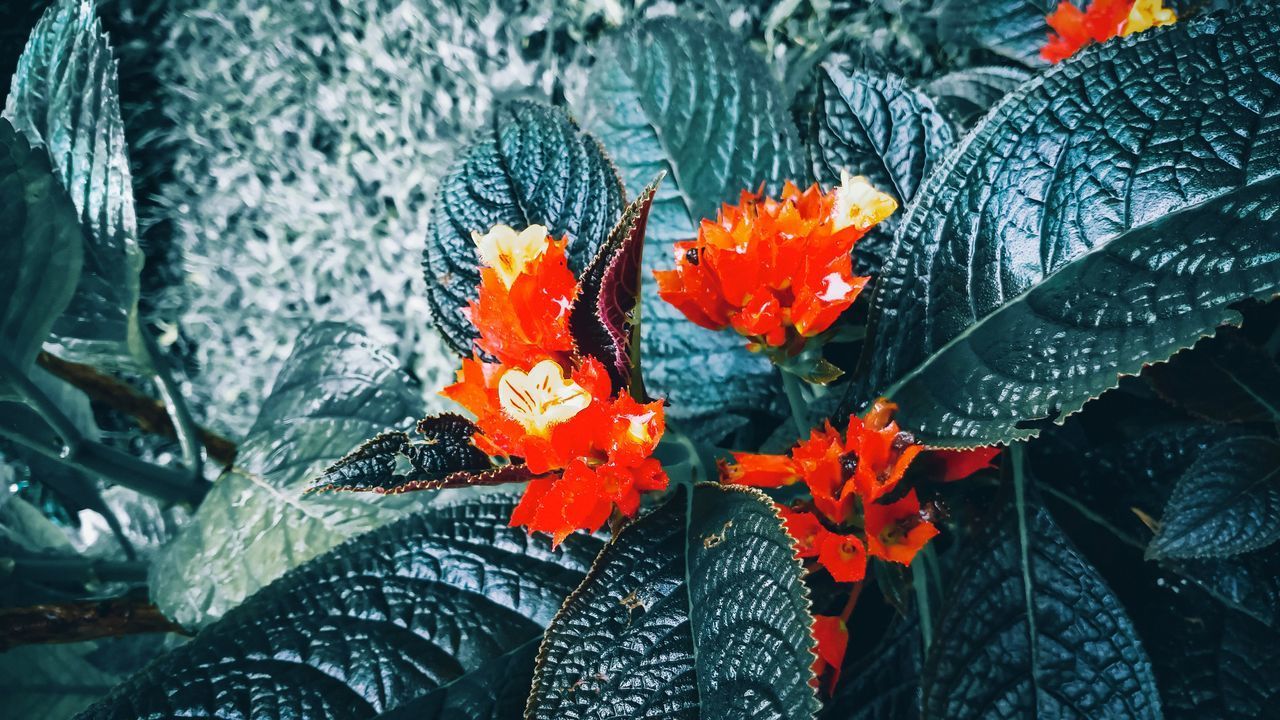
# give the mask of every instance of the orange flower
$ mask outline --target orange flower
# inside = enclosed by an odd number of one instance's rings
[[[829,690],[836,686],[848,643],[848,630],[845,621],[837,616],[815,615],[813,632],[816,643],[815,651],[816,657],[813,668],[816,677],[820,678],[829,667],[832,675],[825,685]]]
[[[1063,0],[1046,19],[1055,32],[1050,34],[1047,43],[1040,53],[1042,58],[1051,63],[1057,63],[1073,55],[1090,42],[1103,42],[1117,36],[1127,36],[1153,27],[1171,24],[1177,20],[1176,13],[1164,7],[1161,0],[1093,0],[1086,11],[1082,11],[1067,0]]]
[[[874,225],[889,216],[898,205],[891,197],[874,189],[864,178],[844,176],[842,186],[824,195],[816,184],[803,191],[787,182],[779,199],[743,192],[738,206],[724,205],[716,221],[703,220],[696,240],[675,243],[675,270],[655,271],[660,295],[698,325],[716,330],[732,327],[751,341],[748,346],[755,350],[786,347],[788,352],[798,352],[805,339],[824,332],[852,304],[869,278],[853,276],[851,252],[855,243]]]
[[[868,552],[872,555],[887,560],[909,565],[915,555],[931,539],[938,534],[937,528],[921,516],[919,502],[913,489],[901,499],[889,504],[869,503],[865,506],[865,526]]]
[[[864,578],[867,564],[867,548],[861,540],[854,535],[844,535],[828,532],[821,540],[818,559],[836,581],[845,583],[856,582]]]
[[[477,347],[503,364],[527,368],[541,358],[553,357],[564,362],[574,346],[569,324],[569,315],[580,288],[567,264],[564,240],[552,242],[544,227],[534,225],[519,234],[507,226],[500,225],[483,235],[473,233],[483,263],[496,263],[482,267],[479,297],[469,305],[467,315],[478,331]]]
[[[876,502],[895,491],[907,468],[923,449],[891,419],[896,406],[881,399],[862,417],[852,416],[843,436],[828,423],[811,431],[810,436],[795,445],[788,456],[734,453],[734,464],[721,467],[724,482],[774,488],[802,481],[810,492],[810,500],[779,509],[788,531],[796,541],[799,557],[815,557],[837,582],[857,582],[865,577],[868,554],[899,562],[907,562],[938,530],[921,518],[914,490],[896,502],[884,506]]]
[[[662,402],[640,403],[622,389],[615,393],[607,370],[595,357],[577,355],[568,320],[580,288],[567,265],[563,242],[552,242],[538,225],[519,232],[500,225],[486,234],[473,234],[483,266],[478,299],[469,307],[469,316],[479,331],[477,348],[497,360],[493,363],[477,357],[463,360],[456,382],[440,391],[476,416],[475,446],[490,456],[523,462],[535,476],[512,515],[512,524],[551,534],[556,545],[576,529],[599,530],[614,509],[628,516],[638,512],[641,492],[665,489],[668,479],[659,462],[651,457],[665,429]]]

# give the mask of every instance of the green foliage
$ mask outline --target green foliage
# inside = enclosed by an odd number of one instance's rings
[[[1007,510],[960,561],[963,572],[951,590],[921,679],[924,717],[966,719],[1003,712],[1015,717],[1058,717],[1073,714],[1088,717],[1161,718],[1160,701],[1147,654],[1122,606],[1094,569],[1071,545],[1045,509],[1032,504]]]
[[[139,275],[143,259],[138,243],[132,183],[117,87],[117,67],[108,39],[96,16],[94,3],[77,0],[58,0],[36,26],[20,60],[3,115],[32,141],[45,146],[58,177],[74,202],[86,229],[83,270],[70,305],[55,323],[54,332],[65,354],[90,361],[126,362],[147,358],[138,323]]]
[[[548,630],[539,655],[527,716],[531,718],[593,718],[605,713],[637,718],[812,718],[819,706],[813,688],[809,603],[791,541],[770,502],[753,490],[706,485],[677,493],[664,506],[623,529],[602,552],[583,584],[568,598]]]
[[[1199,456],[1178,482],[1162,515],[1159,530],[1147,551],[1154,558],[1229,557],[1262,549],[1280,539],[1280,443],[1265,437],[1246,437],[1227,440],[1208,449]]]
[[[957,446],[989,445],[1034,436],[1044,420],[1064,418],[1147,363],[1162,361],[1241,315],[1230,305],[1249,298],[1270,299],[1280,287],[1280,236],[1276,230],[1280,158],[1267,138],[1280,117],[1266,109],[1279,88],[1270,78],[1280,66],[1275,38],[1280,22],[1274,12],[1256,10],[1207,19],[1088,50],[1021,88],[980,124],[927,183],[905,220],[873,301],[868,397],[884,393],[902,406],[901,423],[932,443]],[[1129,70],[1122,76],[1094,71],[1100,66]],[[1244,104],[1225,101],[1239,92],[1249,96]],[[1113,139],[1102,128],[1125,128]],[[1206,117],[1223,132],[1205,129]]]
[[[86,719],[161,716],[260,716],[350,719],[371,717],[434,689],[470,682],[474,673],[487,673],[493,663],[503,667],[538,638],[564,597],[583,576],[602,543],[591,535],[573,535],[556,551],[507,524],[514,501],[497,495],[417,514],[349,542],[279,578],[178,649],[159,660],[79,717]],[[462,717],[488,717],[487,708],[471,703]],[[416,715],[420,717],[456,718],[461,715]]]
[[[764,359],[748,354],[740,338],[698,328],[657,297],[651,270],[672,266],[671,242],[691,238],[702,219],[714,219],[721,203],[736,202],[742,190],[756,191],[763,184],[776,192],[784,180],[804,181],[803,151],[776,84],[759,56],[744,47],[741,39],[716,24],[680,16],[646,21],[615,35],[598,52],[600,60],[592,70],[580,111],[585,127],[601,140],[631,193],[639,193],[659,171],[668,173],[650,209],[642,288],[642,354],[648,390],[670,399],[672,417],[685,418],[764,408],[777,389],[771,368]]]
[[[24,137],[5,120],[0,120],[0,234],[7,240],[0,248],[0,353],[16,373],[27,374],[42,344],[58,316],[71,300],[79,277],[83,256],[81,231],[75,208],[51,169],[47,155],[38,149],[33,151]],[[4,396],[7,380],[0,371],[0,397]]]
[[[419,403],[396,362],[359,331],[338,323],[319,324],[299,338],[237,459],[237,465],[218,480],[182,533],[160,553],[151,570],[151,597],[167,615],[187,626],[201,626],[215,619],[288,570],[350,537],[394,519],[418,502],[411,499],[369,506],[356,496],[301,497],[313,476],[342,457],[351,447],[384,430],[406,424],[419,413]]]

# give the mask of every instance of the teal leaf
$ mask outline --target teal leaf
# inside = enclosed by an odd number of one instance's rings
[[[75,204],[86,232],[83,269],[73,299],[53,327],[53,334],[62,347],[59,354],[70,359],[127,362],[134,358],[147,359],[138,324],[139,273],[144,259],[138,244],[132,184],[117,85],[117,64],[106,35],[95,13],[95,3],[78,0],[57,0],[38,22],[20,59],[3,115],[34,144],[45,145],[56,174]]]
[[[658,297],[651,270],[672,267],[672,242],[693,238],[700,220],[714,218],[722,202],[737,202],[741,191],[779,190],[784,180],[806,181],[802,149],[781,92],[762,59],[747,48],[744,40],[718,25],[685,17],[669,17],[645,21],[620,31],[599,50],[580,111],[585,127],[600,139],[618,167],[629,191],[636,195],[661,171],[668,177],[654,199],[648,220],[642,296],[642,353],[644,373],[649,392],[670,400],[669,414],[676,419],[763,408],[777,394],[776,379],[768,361],[745,350],[745,340],[731,332],[716,333],[696,326]]]
[[[407,495],[370,504],[353,495],[301,496],[311,479],[361,442],[389,428],[401,427],[420,413],[420,401],[393,358],[356,329],[335,322],[316,325],[300,335],[240,450],[235,468],[221,476],[178,537],[157,556],[151,571],[152,600],[170,617],[187,626],[202,625],[217,618],[281,574],[352,536],[383,524],[424,503]]]
[[[673,495],[666,504],[625,527],[602,551],[586,579],[568,599],[548,629],[539,656],[526,717],[531,720],[615,717],[679,720],[687,718],[814,718],[818,705],[811,666],[814,660],[808,597],[791,541],[771,501],[756,491],[717,485],[705,485]]]
[[[905,218],[873,298],[865,400],[882,393],[902,408],[898,420],[928,443],[951,446],[991,445],[1034,436],[1050,419],[1060,421],[1146,364],[1164,360],[1225,324],[1241,321],[1232,305],[1249,298],[1269,299],[1280,290],[1280,147],[1269,139],[1279,128],[1280,10],[1255,8],[1183,23],[1091,48],[1016,91],[977,127],[929,179]]]
[[[85,720],[128,717],[256,717],[355,720],[369,718],[432,692],[456,691],[499,664],[518,658],[529,663],[512,668],[515,675],[533,664],[526,649],[539,638],[566,594],[581,580],[602,543],[592,535],[574,534],[553,551],[547,542],[507,523],[516,500],[508,496],[488,496],[414,515],[356,538],[293,570],[261,590],[182,647],[159,659],[79,717]],[[416,718],[490,718],[490,708],[478,703],[447,715],[421,714]]]
[[[83,256],[81,229],[75,208],[53,172],[45,152],[32,150],[24,137],[5,120],[0,119],[0,354],[17,373],[28,374],[41,347],[56,319],[72,298],[80,274]],[[4,397],[6,381],[0,376],[0,397]]]

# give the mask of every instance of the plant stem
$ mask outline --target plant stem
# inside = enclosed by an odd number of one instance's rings
[[[51,438],[42,437],[37,423],[0,423],[0,435],[64,464],[114,483],[163,500],[198,504],[207,492],[208,484],[201,479],[193,481],[187,474],[151,464],[120,451],[93,441],[86,441],[77,434],[77,443],[73,446],[63,441],[51,443]]]
[[[24,579],[43,581],[88,583],[95,582],[110,582],[143,583],[147,580],[148,567],[145,562],[104,560],[79,556],[55,556],[26,555],[18,557],[0,557],[0,577],[20,576]]]
[[[195,480],[199,481],[203,480],[203,454],[198,430],[179,388],[168,369],[165,359],[149,330],[142,328],[141,333],[156,384],[174,428],[182,451],[184,464]]]
[[[1015,493],[1015,510],[1017,514],[1020,552],[1020,562],[1023,576],[1024,596],[1030,646],[1030,655],[1033,665],[1038,662],[1038,641],[1030,564],[1029,531],[1027,520],[1027,510],[1025,486],[1026,482],[1024,468],[1023,443],[1013,443],[1009,449]]]
[[[799,439],[803,439],[809,434],[810,426],[806,404],[803,395],[800,378],[792,373],[780,369],[783,387],[791,412],[793,421],[797,430]]]
[[[927,572],[923,563],[912,566],[912,578],[917,604],[923,648],[927,655],[932,643],[932,618],[929,597]]]
[[[92,366],[65,360],[45,351],[41,351],[36,359],[37,364],[50,373],[85,393],[92,400],[101,403],[131,418],[143,431],[172,438],[178,438],[165,405],[128,384],[101,372]],[[233,462],[237,452],[236,444],[226,438],[205,428],[196,427],[200,438],[208,453],[209,457],[223,465],[229,465]]]
[[[70,420],[44,392],[30,380],[30,378],[6,358],[0,355],[0,377],[7,381],[17,392],[21,399],[41,416],[59,437],[68,454],[74,455],[79,449],[84,440],[81,433]]]
[[[85,601],[0,609],[0,653],[18,645],[77,642],[105,637],[117,637],[128,634],[167,632],[185,633],[183,629],[164,616],[156,606],[148,602],[145,597],[129,596],[96,601]]]
[[[1039,488],[1047,494],[1052,496],[1072,508],[1082,516],[1106,530],[1123,542],[1145,552],[1146,545],[1135,537],[1118,528],[1082,503],[1069,495],[1045,484]]]

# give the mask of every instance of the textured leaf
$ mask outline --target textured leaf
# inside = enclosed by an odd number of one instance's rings
[[[471,674],[538,639],[564,596],[581,580],[602,542],[583,533],[572,536],[557,550],[507,523],[515,501],[509,497],[490,496],[416,515],[354,539],[272,583],[192,640],[140,673],[82,716],[86,718],[153,717],[259,717],[351,720],[370,717],[435,689],[468,682]]]
[[[1196,416],[1219,422],[1266,422],[1280,419],[1280,365],[1261,348],[1248,340],[1236,328],[1226,328],[1214,337],[1200,342],[1194,348],[1178,353],[1168,362],[1145,368],[1143,375],[1162,398]]]
[[[410,702],[377,716],[377,720],[513,720],[523,717],[541,636],[513,650],[488,662],[483,666]]]
[[[1273,545],[1263,550],[1223,559],[1198,559],[1166,561],[1168,567],[1184,577],[1194,582],[1222,603],[1251,617],[1275,630],[1280,630],[1280,546]]]
[[[1095,570],[1077,553],[1043,508],[1031,506],[1022,525],[1015,510],[1006,510],[957,566],[965,569],[949,593],[922,679],[924,717],[954,720],[983,717],[1161,718],[1159,699],[1149,660],[1122,606]]]
[[[166,615],[185,625],[200,625],[218,617],[288,569],[311,558],[347,538],[398,517],[404,509],[422,506],[412,495],[370,503],[352,495],[300,497],[308,481],[353,446],[390,427],[400,426],[420,412],[419,400],[393,358],[373,345],[367,337],[347,326],[331,323],[314,326],[299,337],[239,454],[236,469],[221,476],[179,537],[161,552],[151,570],[151,597]]]
[[[1056,0],[945,0],[937,11],[937,23],[942,40],[962,47],[981,49],[1035,68],[1043,67],[1047,64],[1039,56],[1040,49],[1045,45],[1050,29],[1045,18],[1058,4]]]
[[[734,410],[763,408],[778,392],[770,363],[746,351],[744,341],[732,332],[717,333],[697,327],[658,297],[651,270],[672,266],[672,242],[695,237],[698,222],[714,217],[722,202],[737,202],[742,190],[779,189],[784,180],[804,180],[803,153],[781,93],[761,58],[750,51],[741,38],[714,24],[681,16],[650,20],[623,30],[598,52],[581,113],[585,126],[601,140],[618,166],[627,187],[636,194],[660,171],[669,177],[655,197],[648,220],[642,296],[642,348],[645,379],[652,393],[670,399],[669,416],[679,419]]]
[[[1202,454],[1180,479],[1160,519],[1160,529],[1148,549],[1148,556],[1155,558],[1225,557],[1253,551],[1269,546],[1280,538],[1280,444],[1263,436],[1225,441]]]
[[[433,321],[456,352],[470,356],[475,330],[460,312],[476,297],[480,268],[471,232],[485,232],[498,223],[520,229],[537,223],[546,226],[554,238],[568,237],[569,267],[580,274],[603,246],[623,207],[623,189],[616,172],[597,141],[583,131],[559,109],[529,101],[515,101],[497,107],[491,119],[461,154],[436,191],[430,216],[424,264]]]
[[[792,545],[771,502],[757,492],[706,484],[689,495],[685,489],[661,507],[623,529],[600,555],[586,580],[568,599],[545,634],[526,717],[563,719],[608,717],[645,718],[812,718],[819,706],[813,688],[809,603]]]
[[[1144,638],[1151,648],[1151,657],[1161,690],[1165,717],[1169,720],[1201,720],[1205,718],[1267,718],[1274,714],[1275,703],[1280,700],[1280,634],[1248,617],[1214,603],[1193,587],[1183,587],[1174,592],[1157,593],[1159,589],[1147,588],[1152,600],[1141,612],[1149,613],[1145,619],[1151,630]]]
[[[1280,11],[1256,9],[1178,25],[1089,49],[1022,88],[969,135],[929,180],[905,219],[873,301],[868,392],[889,395],[903,408],[899,420],[929,443],[962,446],[989,445],[1032,436],[1041,420],[1063,418],[1147,363],[1162,361],[1240,315],[1229,305],[1248,298],[1270,298],[1280,287],[1280,146],[1268,140],[1280,126],[1280,83]]]
[[[142,253],[138,245],[132,185],[117,86],[117,68],[108,39],[95,15],[95,4],[84,0],[57,0],[39,21],[19,62],[3,115],[34,144],[45,144],[57,174],[77,208],[86,230],[83,269],[74,297],[52,330],[63,347],[59,355],[98,361],[108,358],[125,359],[145,352],[139,340],[137,310]]]
[[[637,395],[642,388],[632,387],[635,374],[632,369],[638,358],[632,358],[632,335],[640,330],[637,312],[642,280],[641,274],[646,224],[650,208],[663,176],[661,174],[642,190],[636,200],[629,204],[605,243],[579,279],[581,290],[570,319],[575,342],[580,350],[599,359],[608,370],[616,387],[628,387]]]
[[[838,57],[822,64],[817,72],[817,102],[810,120],[809,153],[814,178],[826,188],[838,186],[843,171],[868,177],[873,185],[895,197],[903,207],[913,200],[923,180],[953,144],[955,139],[950,123],[936,108],[932,100],[896,75],[871,73],[856,69],[848,57]],[[858,243],[855,249],[861,268],[877,271],[888,251],[900,214],[895,213]]]
[[[997,103],[1020,85],[1031,79],[1032,75],[1027,71],[1011,67],[992,66],[970,68],[952,72],[932,80],[924,88],[950,117],[962,126],[969,126]]]
[[[424,441],[414,443],[405,432],[393,431],[379,434],[325,469],[306,492],[368,492],[386,494],[527,481],[532,475],[522,466],[506,466],[495,468],[487,455],[474,446],[471,439],[477,430],[475,424],[459,415],[447,413],[421,419],[416,426]]]
[[[889,632],[888,638],[859,665],[842,671],[840,683],[821,716],[822,720],[917,720],[920,716],[920,676],[922,663],[922,641],[918,625],[914,622],[900,624]]]
[[[0,353],[21,373],[28,373],[56,318],[70,301],[79,278],[83,255],[81,230],[75,207],[51,169],[46,152],[32,150],[25,139],[6,120],[0,119]],[[0,376],[0,397],[5,394],[6,381]]]

